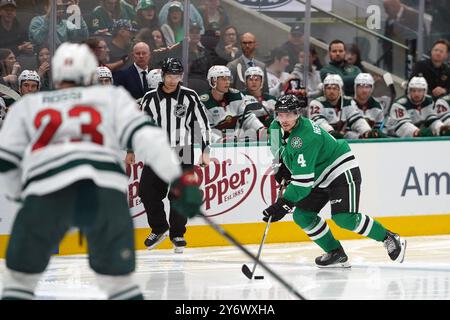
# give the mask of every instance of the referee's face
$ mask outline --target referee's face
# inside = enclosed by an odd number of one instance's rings
[[[178,84],[182,79],[182,74],[165,74],[163,79],[164,85],[165,88],[169,90],[167,91],[173,91],[177,88]]]

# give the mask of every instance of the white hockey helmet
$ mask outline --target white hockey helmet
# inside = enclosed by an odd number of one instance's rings
[[[160,69],[153,69],[148,72],[147,77],[149,88],[154,89],[158,87],[159,83],[163,82],[162,77],[162,70]]]
[[[245,72],[245,79],[248,80],[246,79],[250,76],[260,76],[262,80],[261,83],[261,88],[263,87],[264,79],[264,74],[263,70],[259,67],[257,66],[253,66],[255,67],[249,67]]]
[[[112,80],[112,74],[111,70],[108,67],[102,66],[98,67],[97,68],[97,77],[98,79],[103,78],[108,78]]]
[[[369,73],[359,73],[356,77],[354,81],[354,86],[355,92],[356,94],[356,89],[358,85],[364,85],[371,86],[373,91],[374,84],[374,80],[371,74]]]
[[[73,82],[80,85],[87,86],[95,83],[98,63],[97,59],[90,49],[86,44],[78,44],[66,42],[60,45],[53,56],[51,64],[52,66],[52,77],[57,87],[59,83],[66,81]]]
[[[410,89],[421,89],[425,90],[426,93],[428,89],[428,85],[426,79],[423,77],[412,77],[409,82],[408,85],[408,94],[410,91]]]
[[[36,81],[38,84],[38,89],[40,88],[41,82],[39,74],[36,71],[32,70],[23,70],[19,76],[18,78],[19,86],[19,87],[21,86],[23,81]]]
[[[342,92],[343,85],[343,81],[341,77],[339,75],[335,74],[328,74],[325,78],[323,82],[323,88],[324,90],[327,85],[338,85]]]
[[[220,77],[230,77],[231,80],[232,78],[231,72],[228,67],[221,65],[213,65],[208,71],[207,78],[209,85],[213,88],[217,87],[216,86],[217,78]],[[214,79],[214,83],[210,80]]]

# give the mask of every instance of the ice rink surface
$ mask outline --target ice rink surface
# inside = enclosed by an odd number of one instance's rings
[[[266,244],[263,249],[262,258],[268,265],[308,299],[322,299],[333,300],[346,299],[369,300],[450,300],[450,236],[429,236],[427,237],[407,237],[408,241],[405,262],[400,264],[391,261],[381,243],[370,240],[350,240],[342,242],[353,266],[349,269],[318,269],[314,264],[314,258],[322,253],[320,248],[311,242],[276,244]],[[252,268],[253,262],[238,249],[231,247],[186,248],[184,254],[176,254],[171,250],[138,251],[136,278],[147,300],[287,300],[294,299],[282,285],[258,267],[255,275],[265,275],[264,280],[248,280],[240,270],[244,263]],[[106,299],[106,295],[96,288],[95,275],[90,269],[85,255],[53,257],[47,270],[39,283],[36,293],[37,299],[60,300]],[[6,262],[0,259],[0,289]],[[247,245],[248,249],[256,254],[259,245]]]

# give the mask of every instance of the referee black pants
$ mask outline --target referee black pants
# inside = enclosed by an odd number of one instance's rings
[[[179,214],[170,205],[169,220],[168,222],[164,207],[163,199],[167,196],[169,185],[158,177],[154,171],[148,166],[144,166],[141,177],[139,189],[139,195],[146,211],[148,223],[151,228],[153,233],[160,234],[168,230],[169,232],[170,239],[177,237],[183,237],[186,231],[187,218]],[[192,165],[181,164],[183,169],[192,168]],[[172,199],[169,193],[169,203]]]

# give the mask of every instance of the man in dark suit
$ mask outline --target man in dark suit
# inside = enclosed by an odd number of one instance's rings
[[[148,65],[149,66],[151,55],[149,46],[143,42],[139,42],[134,45],[132,53],[134,62],[130,67],[124,70],[120,70],[113,73],[114,84],[118,86],[122,86],[137,100],[142,98],[149,89],[147,77],[149,69]]]
[[[245,71],[250,67],[256,66],[261,68],[264,72],[264,79],[267,79],[266,67],[264,63],[256,59],[255,58],[255,53],[257,46],[256,37],[251,33],[244,33],[240,39],[240,43],[242,51],[242,55],[236,59],[228,63],[227,66],[230,70],[233,77],[233,82],[231,85],[231,87],[236,89],[242,91],[246,89],[245,75]],[[269,90],[267,81],[265,81],[263,85],[263,92],[268,92]]]

